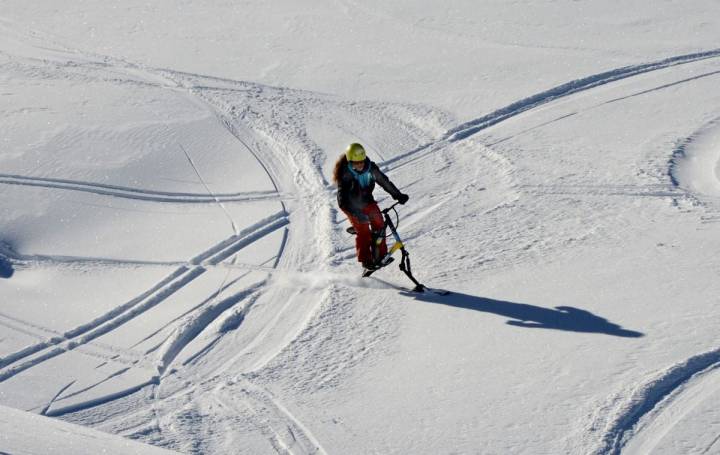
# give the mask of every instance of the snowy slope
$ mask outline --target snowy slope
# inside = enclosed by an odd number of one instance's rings
[[[0,403],[188,453],[720,453],[718,299],[720,197],[720,91],[719,8],[716,2],[454,2],[451,8],[434,2],[176,2],[75,3],[59,10],[52,2],[6,0],[0,19],[0,126],[3,132],[0,164]],[[330,173],[343,147],[352,140],[365,143],[372,157],[412,199],[400,210],[400,228],[421,282],[453,291],[448,297],[407,293],[408,280],[394,267],[361,280],[343,215],[336,210]]]
[[[0,416],[0,444],[4,453],[21,455],[80,454],[96,455],[100,453],[122,455],[167,454],[174,453],[155,447],[141,444],[118,436],[110,435],[87,428],[2,406]]]

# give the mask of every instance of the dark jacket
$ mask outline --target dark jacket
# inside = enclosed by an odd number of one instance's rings
[[[400,191],[379,168],[375,163],[366,158],[363,170],[359,172],[352,170],[349,165],[344,167],[341,171],[338,181],[338,187],[337,198],[339,206],[344,211],[355,214],[360,212],[367,204],[375,202],[372,194],[375,186],[375,181],[396,200],[403,194]]]

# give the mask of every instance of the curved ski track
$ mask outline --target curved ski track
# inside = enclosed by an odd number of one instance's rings
[[[594,434],[597,428],[601,430],[600,439],[600,445],[593,453],[599,455],[611,454],[615,455],[620,453],[627,442],[626,437],[632,434],[636,425],[642,417],[648,414],[674,392],[680,390],[691,380],[709,372],[720,366],[720,347],[712,350],[696,355],[674,365],[644,380],[641,384],[633,386],[631,391],[622,393],[611,399],[609,404],[603,408],[603,412],[589,427],[588,434]]]
[[[559,85],[550,89],[522,99],[490,113],[486,115],[459,125],[446,132],[438,141],[434,141],[402,154],[396,156],[383,162],[382,167],[386,170],[394,170],[432,153],[449,144],[465,139],[490,127],[528,111],[560,99],[607,84],[651,72],[671,67],[720,57],[720,49],[671,57],[653,62],[623,67],[588,76]]]
[[[313,179],[313,175],[305,175],[305,169],[294,158],[289,160],[291,152],[287,148],[287,144],[269,144],[267,152],[261,156],[259,150],[251,146],[235,125],[236,120],[226,112],[228,108],[232,112],[232,106],[218,106],[213,98],[202,94],[204,89],[184,87],[180,73],[164,70],[160,77],[168,78],[175,84],[201,100],[212,110],[223,125],[261,165],[271,178],[276,191],[280,191],[278,181],[288,181],[287,176],[293,176],[295,184],[293,193],[303,195],[305,199],[318,199],[318,204],[303,204],[312,208],[322,205],[321,200],[327,200],[327,193],[321,179]],[[162,397],[160,401],[166,402],[180,395],[188,395],[198,391],[205,393],[210,391],[209,387],[221,380],[223,372],[232,366],[235,360],[240,357],[257,343],[272,329],[294,300],[295,293],[287,299],[277,311],[275,317],[266,323],[265,328],[243,349],[232,358],[224,362],[212,371],[209,380],[177,390],[168,396]],[[263,399],[264,410],[273,408],[277,411],[270,414],[288,429],[294,441],[302,443],[303,453],[324,453],[319,444],[306,427],[275,400]],[[299,448],[293,444],[283,443],[281,437],[274,435],[269,439],[280,453],[294,453]],[[269,393],[257,385],[245,381],[254,391],[253,397],[270,397]],[[251,300],[235,317],[240,321],[255,302]],[[254,422],[262,427],[267,425],[267,414],[260,414]],[[284,179],[274,174],[280,169],[289,167],[282,163],[288,161],[293,165],[284,170],[287,174]],[[162,383],[159,383],[153,391],[154,400],[158,400],[157,392]],[[269,356],[274,357],[283,349],[281,345]],[[283,213],[288,213],[283,199],[280,199]],[[157,418],[156,402],[152,405]],[[213,390],[221,390],[222,384]],[[310,315],[305,315],[303,319],[307,320]],[[215,88],[207,88],[212,92]],[[309,182],[317,180],[314,184]],[[198,75],[187,75],[193,77]]]

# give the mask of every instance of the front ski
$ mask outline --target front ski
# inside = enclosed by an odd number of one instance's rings
[[[376,277],[372,277],[372,279],[389,287],[394,288],[398,290],[403,292],[417,294],[421,294],[428,293],[440,296],[446,296],[452,294],[452,291],[436,288],[430,288],[423,285],[415,286],[413,289],[393,283]]]
[[[442,296],[445,296],[451,294],[452,292],[448,290],[433,288],[429,288],[425,286],[423,286],[423,290],[421,291],[414,291],[417,292],[427,292]]]
[[[416,286],[412,289],[408,291],[410,292],[423,294],[421,293],[426,293],[424,292],[431,293],[436,295],[445,296],[451,294],[451,291],[435,288],[431,288],[421,284]]]

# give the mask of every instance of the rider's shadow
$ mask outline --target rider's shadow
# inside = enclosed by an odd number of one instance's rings
[[[626,329],[588,311],[568,306],[561,306],[553,308],[546,308],[526,304],[497,300],[460,293],[453,293],[443,296],[427,292],[425,293],[401,292],[401,294],[413,297],[417,300],[432,303],[440,304],[495,314],[510,318],[507,324],[519,327],[551,329],[575,332],[595,333],[634,338],[643,337],[644,333]]]
[[[11,278],[14,272],[12,265],[9,260],[5,259],[1,254],[0,257],[0,278]]]

